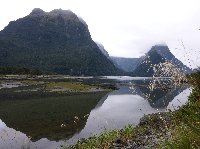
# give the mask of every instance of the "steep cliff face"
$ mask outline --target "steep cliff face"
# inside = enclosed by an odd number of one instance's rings
[[[114,75],[119,73],[119,71],[114,65],[100,50],[96,43],[92,39],[89,32],[88,27],[84,20],[80,18],[70,10],[65,10],[57,9],[50,12],[45,12],[42,10],[37,8],[32,11],[28,16],[19,19],[15,21],[10,22],[8,26],[3,29],[0,33],[0,66],[7,66],[22,67],[41,70],[45,72],[51,72],[63,74],[78,75]]]

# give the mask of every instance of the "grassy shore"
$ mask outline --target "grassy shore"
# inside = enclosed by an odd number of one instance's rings
[[[115,86],[115,82],[110,82],[108,83],[101,79],[95,78],[90,79],[78,78],[65,78],[65,76],[44,76],[42,77],[38,76],[16,75],[7,75],[5,76],[1,76],[0,79],[0,101],[5,100],[13,100],[20,99],[20,100],[24,99],[26,100],[30,98],[36,98],[53,96],[56,97],[58,96],[75,95],[85,94],[97,92],[107,92],[111,91],[116,88]]]
[[[92,149],[101,148],[105,149],[116,148],[155,148],[162,149],[160,148],[173,149],[200,149],[200,73],[190,75],[187,80],[191,83],[193,89],[191,94],[189,97],[187,105],[183,106],[179,110],[172,112],[164,113],[160,113],[148,115],[142,118],[138,126],[134,127],[130,125],[121,130],[114,130],[102,133],[100,136],[94,136],[88,139],[81,140],[76,144],[70,147],[65,148],[82,149]]]

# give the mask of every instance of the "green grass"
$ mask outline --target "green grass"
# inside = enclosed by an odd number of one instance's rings
[[[122,130],[116,130],[108,131],[103,133],[99,136],[94,136],[88,139],[79,141],[77,144],[69,148],[76,149],[76,148],[81,149],[89,149],[104,148],[108,148],[113,145],[112,144],[112,143],[119,138],[124,139],[129,138],[133,136],[133,131],[134,133],[136,129],[135,128],[131,126],[127,126]]]
[[[84,139],[77,142],[75,145],[68,147],[64,148],[66,149],[70,148],[75,149],[92,149],[101,148],[106,149],[115,148],[114,144],[119,140],[120,140],[120,142],[126,146],[128,141],[129,141],[133,142],[138,140],[140,137],[144,137],[150,133],[155,134],[153,135],[160,133],[162,130],[155,122],[161,121],[159,115],[160,114],[154,114],[149,117],[145,124],[141,124],[135,127],[133,125],[129,125],[126,127],[120,130],[116,130],[106,131],[102,133],[102,134],[98,136],[94,136],[88,139]],[[172,114],[164,113],[163,117],[170,117],[171,115]],[[159,148],[158,144],[156,147]]]
[[[197,82],[193,82],[193,89],[192,93],[189,97],[189,101],[187,105],[183,107],[177,112],[176,117],[176,121],[175,119],[176,124],[174,129],[173,130],[173,137],[165,144],[166,148],[173,149],[183,149],[181,148],[188,149],[199,149],[200,147],[200,104],[199,91],[200,87],[198,83]]]

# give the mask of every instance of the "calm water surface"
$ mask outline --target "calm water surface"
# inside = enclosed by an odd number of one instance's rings
[[[113,91],[104,95],[100,94],[84,95],[73,97],[59,97],[55,100],[54,98],[50,99],[34,100],[26,103],[29,110],[17,109],[13,112],[29,113],[27,114],[31,116],[30,120],[25,114],[26,119],[23,120],[26,126],[19,128],[15,122],[21,124],[19,120],[12,120],[12,114],[7,118],[4,116],[9,112],[1,114],[0,121],[0,149],[20,149],[23,147],[29,147],[32,149],[53,149],[60,148],[63,146],[68,146],[74,143],[79,139],[83,138],[87,138],[96,134],[99,134],[105,130],[116,129],[114,128],[121,129],[129,124],[138,125],[140,118],[147,114],[167,111],[168,109],[175,110],[186,103],[191,90],[187,87],[175,88],[168,90],[160,90],[158,89],[152,92],[144,85],[144,81],[137,83],[139,85],[131,86],[134,80],[140,80],[128,77],[117,77],[118,80],[127,82],[119,84],[119,90]],[[35,133],[30,131],[36,125],[41,127],[45,126],[37,124],[39,118],[44,118],[46,128],[52,133],[47,135],[47,132],[42,133],[45,128],[41,128],[41,133]],[[21,101],[20,103],[10,102],[6,103],[2,103],[4,108],[8,103],[10,107],[15,108],[16,105],[22,105],[26,101]],[[36,106],[33,104],[39,104],[44,105],[39,112],[31,115],[30,113],[34,113],[35,109],[29,108]],[[49,109],[45,106],[46,100],[48,100],[49,106],[48,104]],[[66,120],[62,122],[66,126],[61,126],[62,119]],[[55,124],[51,126],[52,123],[58,121],[60,122]],[[63,133],[70,134],[67,136],[63,135]],[[73,118],[77,115],[78,120]],[[45,113],[43,117],[41,117],[42,113]],[[58,113],[68,113],[61,115]],[[150,97],[147,101],[147,95]],[[29,136],[29,134],[33,135],[35,137]],[[26,128],[30,126],[30,130]],[[52,126],[53,130],[49,130]],[[62,139],[58,137],[62,135]],[[58,127],[54,126],[60,124]],[[19,119],[24,117],[18,117]],[[4,118],[7,121],[3,121]],[[66,132],[70,130],[70,133]],[[32,139],[28,138],[32,137]]]

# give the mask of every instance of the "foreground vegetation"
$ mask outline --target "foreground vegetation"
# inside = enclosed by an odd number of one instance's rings
[[[26,74],[33,75],[41,75],[42,73],[42,72],[38,70],[25,68],[6,66],[0,66],[0,74],[3,75],[13,74],[17,74],[20,75],[18,74],[22,75]]]
[[[188,81],[192,84],[192,92],[189,98],[188,103],[177,111],[173,112],[152,114],[153,115],[148,115],[142,118],[140,123],[138,126],[134,127],[130,125],[125,128],[121,130],[115,130],[109,131],[104,133],[99,136],[95,136],[88,139],[81,140],[76,144],[69,148],[78,149],[83,149],[102,148],[106,149],[107,148],[155,148],[178,149],[200,149],[200,73],[196,73],[188,77]]]

